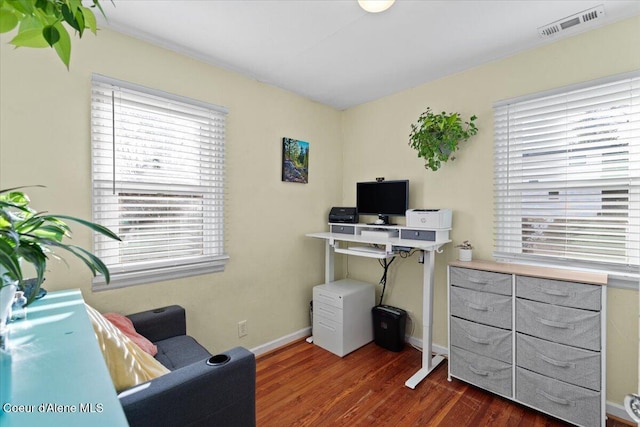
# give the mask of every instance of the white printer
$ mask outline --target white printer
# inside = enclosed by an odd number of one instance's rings
[[[450,229],[452,224],[452,213],[451,209],[410,209],[406,211],[406,227],[414,227],[432,229]]]

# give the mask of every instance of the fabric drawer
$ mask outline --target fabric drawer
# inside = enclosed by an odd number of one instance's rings
[[[564,306],[599,311],[601,308],[601,286],[546,279],[524,276],[516,276],[516,296],[524,298]]]
[[[518,298],[516,302],[516,330],[523,333],[556,342],[568,345],[596,351],[601,351],[601,334],[600,313],[558,306],[526,300]]]
[[[343,323],[343,309],[338,308],[315,300],[313,308],[313,315],[325,318],[341,324]]]
[[[470,352],[455,346],[451,346],[450,365],[450,373],[455,376],[468,382],[488,390],[508,397],[512,397],[512,365]]]
[[[601,426],[601,408],[600,393],[582,388],[540,375],[521,368],[516,368],[516,399],[522,402],[558,417],[583,426]]]
[[[404,229],[400,229],[400,239],[413,240],[436,241],[436,231],[432,230],[426,230]]]
[[[543,340],[518,333],[516,340],[516,364],[523,368],[579,386],[599,391],[601,387],[601,353],[576,348]]]
[[[330,229],[331,233],[347,234],[351,234],[351,235],[355,234],[355,226],[341,225],[330,225]]]
[[[505,295],[512,295],[512,275],[457,267],[452,267],[450,271],[450,281],[452,285],[485,292],[490,292]]]
[[[465,349],[481,355],[499,360],[504,362],[511,363],[512,359],[512,331],[501,329],[476,323],[461,319],[451,316],[451,345]]]
[[[452,286],[450,289],[450,294],[451,314],[455,316],[481,323],[506,329],[511,329],[512,319],[512,297],[482,292],[478,292],[473,290]]]

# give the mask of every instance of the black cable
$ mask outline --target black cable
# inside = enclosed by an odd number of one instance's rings
[[[383,268],[384,269],[383,274],[381,278],[379,283],[382,285],[382,291],[380,296],[379,305],[382,305],[383,300],[386,287],[388,269],[395,259],[396,258],[392,258],[389,262],[386,258],[383,260],[379,260],[379,262]]]
[[[409,251],[403,251],[399,252],[400,257],[403,258],[408,258],[412,256],[418,251],[420,251],[417,249],[412,249]]]
[[[393,262],[397,258],[393,257],[390,262],[386,259],[378,259],[379,264],[383,267],[384,271],[379,283],[382,285],[382,291],[380,296],[379,305],[382,305],[384,295],[386,287],[388,269]],[[401,258],[406,258],[410,257],[420,250],[417,249],[413,249],[409,251],[400,251],[399,254]],[[376,247],[378,245],[373,245]]]

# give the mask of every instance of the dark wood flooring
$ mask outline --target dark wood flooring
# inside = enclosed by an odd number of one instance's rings
[[[455,379],[448,381],[446,361],[412,391],[403,384],[421,365],[421,352],[409,346],[397,353],[386,350],[372,343],[342,358],[305,341],[301,341],[257,358],[257,422],[259,427],[320,426],[402,426],[487,427],[491,426],[550,427],[567,426],[567,424]],[[609,419],[606,427],[622,427],[627,425]]]

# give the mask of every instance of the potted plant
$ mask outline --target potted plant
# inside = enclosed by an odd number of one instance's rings
[[[459,257],[458,257],[460,261],[471,261],[472,259],[472,250],[473,248],[471,244],[468,240],[466,240],[461,244],[460,244],[455,247],[459,248]]]
[[[458,148],[459,142],[468,140],[472,136],[476,134],[478,130],[474,122],[478,118],[473,114],[468,121],[463,121],[458,113],[444,113],[434,114],[431,108],[427,108],[420,116],[416,124],[412,124],[409,145],[418,152],[418,157],[425,159],[425,167],[435,171],[439,169],[442,162],[455,159],[454,153]]]
[[[63,239],[70,236],[70,228],[65,221],[73,221],[116,240],[121,239],[106,227],[78,218],[65,215],[52,215],[46,212],[37,212],[29,206],[31,200],[18,188],[0,190],[0,290],[13,287],[25,292],[28,305],[37,297],[42,283],[48,262],[51,257],[60,258],[54,250],[61,249],[70,253],[82,260],[94,276],[98,274],[103,274],[108,284],[110,279],[107,266],[97,257],[87,250],[75,245],[65,243]],[[29,264],[34,267],[35,277],[29,280],[29,287],[22,268]]]

